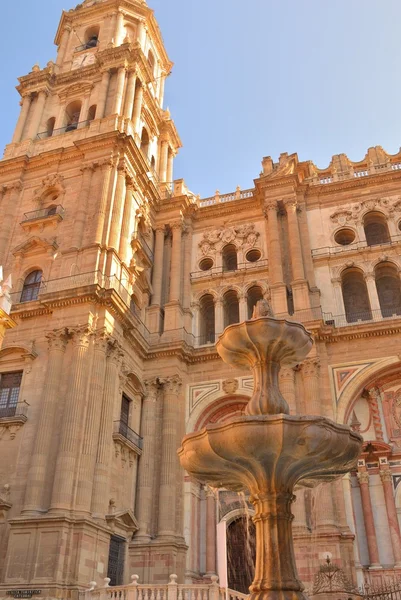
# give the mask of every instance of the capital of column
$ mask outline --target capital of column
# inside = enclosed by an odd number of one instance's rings
[[[120,364],[124,354],[121,347],[120,343],[115,339],[110,337],[107,343],[107,358],[117,366]]]
[[[281,368],[279,375],[279,379],[282,380],[288,380],[292,381],[295,375],[295,371],[294,371],[293,367],[292,367],[285,366]]]
[[[331,278],[331,283],[335,286],[341,286],[342,281],[341,278],[342,277]]]
[[[278,208],[276,200],[266,200],[264,203],[263,211],[266,218],[268,218],[269,213],[272,212],[277,213]]]
[[[183,231],[184,225],[182,221],[180,220],[178,221],[177,221],[170,223],[170,228],[173,230],[181,230],[182,233]]]
[[[371,271],[369,272],[364,273],[364,277],[365,281],[367,281],[371,280],[375,281],[375,276],[374,272]]]
[[[174,375],[174,376],[159,379],[160,383],[163,387],[165,391],[172,394],[177,395],[179,394],[182,386],[182,380],[178,375]]]
[[[67,328],[61,328],[63,329],[53,331],[49,333],[45,336],[48,342],[49,351],[54,349],[56,350],[65,351],[69,340],[72,339]]]
[[[383,483],[386,482],[390,482],[392,485],[393,479],[391,470],[387,468],[388,469],[380,469],[380,476]]]
[[[367,471],[358,471],[357,473],[357,477],[360,485],[369,485],[369,475]]]
[[[75,346],[80,346],[86,348],[88,348],[92,337],[94,332],[89,326],[85,325],[83,326],[69,329],[70,336],[72,341]]]
[[[289,211],[293,211],[291,212],[295,213],[299,210],[300,210],[297,200],[293,198],[289,198],[287,199],[283,199],[283,204],[285,207],[287,212]]]
[[[110,340],[110,336],[106,329],[102,329],[94,332],[93,336],[95,347],[95,349],[103,352],[106,353],[108,348],[108,344]]]
[[[307,376],[311,376],[316,375],[319,373],[320,367],[320,360],[317,356],[312,358],[307,359],[302,363],[301,367],[303,374]]]
[[[145,401],[148,400],[155,401],[157,397],[160,387],[159,379],[157,377],[153,377],[155,378],[148,379],[144,381],[145,393]]]
[[[156,225],[155,228],[155,232],[161,232],[165,233],[166,230],[165,225]]]

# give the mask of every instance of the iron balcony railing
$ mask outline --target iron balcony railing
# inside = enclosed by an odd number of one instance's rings
[[[231,270],[224,269],[223,266],[215,266],[210,269],[206,270],[195,271],[191,273],[191,279],[194,280],[221,275],[226,273],[229,274],[235,273],[237,271],[247,271],[259,269],[267,268],[268,263],[268,259],[261,259],[254,262],[249,262],[239,263],[235,269]]]
[[[91,40],[88,42],[78,46],[75,48],[75,52],[81,52],[85,50],[96,48],[99,44],[99,40]]]
[[[37,134],[37,139],[41,140],[44,139],[66,133],[71,132],[87,127],[91,121],[89,120],[69,124],[61,128],[55,129],[50,131],[48,130]]]
[[[29,212],[24,214],[23,223],[24,223],[41,219],[54,216],[60,216],[62,219],[66,210],[60,205]]]
[[[401,318],[401,306],[399,307],[383,307],[382,309],[359,311],[350,311],[345,314],[338,315],[334,315],[331,313],[322,313],[322,318],[326,325],[332,326],[338,328],[358,325],[363,324],[368,324],[372,322],[382,322]]]
[[[125,422],[121,421],[114,421],[114,433],[119,434],[125,438],[130,442],[142,450],[143,448],[143,438],[128,426]]]
[[[21,417],[26,417],[27,415],[29,404],[24,401],[22,401],[13,406],[0,406],[0,418]]]
[[[362,249],[369,247],[375,248],[386,247],[399,244],[401,241],[401,235],[396,235],[391,237],[391,239],[386,242],[380,242],[373,244],[368,244],[366,240],[350,244],[344,246],[326,247],[318,248],[311,251],[314,258],[325,256],[330,256],[340,254],[355,252]]]
[[[143,234],[140,233],[138,236],[138,240],[140,243],[148,259],[153,263],[154,256],[153,252],[149,246]]]

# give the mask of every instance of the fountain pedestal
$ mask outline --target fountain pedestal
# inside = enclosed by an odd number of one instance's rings
[[[254,393],[247,406],[246,415],[222,424],[209,425],[201,431],[186,436],[179,451],[181,463],[190,475],[202,483],[235,491],[250,490],[250,500],[255,507],[256,547],[255,578],[250,588],[252,600],[303,600],[303,584],[298,579],[293,546],[291,505],[294,499],[294,488],[296,484],[311,486],[337,478],[354,468],[361,450],[362,438],[347,427],[320,416],[290,416],[288,406],[278,388],[278,374],[282,364],[297,364],[305,358],[312,346],[311,336],[302,325],[268,317],[261,317],[227,328],[217,341],[217,350],[224,361],[235,366],[250,368],[254,376]]]

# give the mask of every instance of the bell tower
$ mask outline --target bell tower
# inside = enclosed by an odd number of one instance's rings
[[[7,343],[16,348],[11,370],[17,383],[29,397],[29,413],[20,417],[13,451],[10,447],[10,480],[18,474],[19,485],[11,489],[7,524],[0,523],[0,599],[10,589],[40,588],[47,598],[70,598],[92,580],[100,581],[109,575],[113,583],[127,583],[133,567],[129,544],[144,520],[147,508],[145,495],[138,510],[137,490],[146,478],[146,461],[140,466],[144,433],[142,402],[146,391],[144,382],[157,372],[147,355],[150,336],[160,325],[163,260],[154,268],[154,256],[161,256],[156,243],[168,245],[174,157],[182,145],[169,111],[163,109],[164,84],[172,68],[154,14],[144,0],[86,0],[62,15],[55,39],[58,57],[43,68],[35,64],[29,74],[19,78],[21,110],[12,140],[0,162],[0,199],[3,215],[0,225],[0,263],[13,279],[13,316],[18,324]],[[172,571],[183,577],[186,549],[182,534],[181,508],[172,505],[173,539],[164,540],[159,555],[174,556],[163,569],[165,580]],[[151,542],[146,537],[146,544],[135,546],[135,560],[140,563]],[[32,364],[28,370],[20,352],[27,340],[32,340],[24,355]],[[170,307],[173,315],[182,310],[176,298]],[[174,473],[177,439],[171,440]],[[173,266],[179,274],[180,257],[176,252]],[[149,313],[156,325],[149,333]],[[168,486],[176,488],[175,478],[171,477]]]

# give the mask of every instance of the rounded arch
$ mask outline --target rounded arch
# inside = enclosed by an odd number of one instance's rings
[[[195,296],[195,302],[199,304],[200,300],[203,296],[208,294],[209,295],[213,296],[215,302],[216,301],[219,299],[219,296],[215,289],[206,289],[199,291]]]
[[[85,44],[85,48],[87,49],[96,47],[98,44],[99,39],[100,27],[99,25],[95,25],[86,29],[84,36]]]
[[[346,317],[348,323],[352,323],[361,320],[371,320],[372,315],[368,291],[363,271],[359,268],[354,266],[345,269],[341,273],[341,281],[343,298]]]
[[[337,422],[342,423],[347,423],[350,417],[353,405],[358,397],[362,394],[364,388],[369,387],[379,378],[385,374],[398,373],[401,366],[401,362],[397,355],[377,362],[363,370],[353,378],[345,388],[338,401],[337,408]]]
[[[252,390],[248,388],[244,388],[240,383],[239,387],[235,394],[225,395],[219,384],[216,389],[209,393],[205,394],[202,398],[194,407],[187,420],[186,431],[191,432],[199,430],[207,424],[207,417],[210,411],[212,411],[225,404],[229,404],[235,401],[247,403],[252,395]]]
[[[253,311],[258,301],[262,300],[264,297],[263,289],[258,285],[253,285],[248,288],[247,293],[247,303],[248,319],[252,318]]]
[[[393,262],[387,261],[381,261],[376,265],[374,270],[376,286],[380,305],[381,312],[383,317],[388,317],[401,314],[401,283],[399,275],[399,268]]]
[[[214,423],[223,423],[235,416],[241,416],[244,414],[245,408],[249,401],[249,397],[242,395],[233,395],[225,397],[221,397],[207,406],[199,416],[194,426],[194,431],[198,431],[205,427],[206,425]]]
[[[148,59],[149,66],[153,75],[155,74],[156,61],[155,56],[152,50],[150,48],[147,55],[147,61]]]
[[[231,288],[225,292],[223,296],[223,305],[224,323],[224,327],[237,323],[239,323],[240,319],[239,298],[239,294],[235,288]]]
[[[387,243],[391,241],[387,223],[387,216],[378,210],[370,210],[363,215],[363,224],[367,245],[370,246],[378,245]]]
[[[215,302],[214,297],[210,294],[207,293],[202,295],[199,301],[199,341],[201,345],[208,343],[215,343]]]
[[[237,508],[230,511],[221,518],[220,522],[225,522],[227,527],[232,523],[242,517],[243,517],[244,513],[244,509],[242,508]],[[255,514],[255,510],[252,508],[248,506],[248,513],[251,517]]]
[[[222,262],[223,272],[235,271],[238,267],[237,247],[232,243],[230,243],[225,245],[222,249]]]
[[[32,271],[25,277],[20,298],[21,303],[25,302],[34,301],[38,299],[39,294],[41,287],[43,279],[43,272],[40,268]]]
[[[129,386],[134,392],[142,395],[143,396],[145,392],[144,386],[138,374],[131,370],[128,374],[127,377],[127,382]]]
[[[146,128],[144,127],[143,127],[141,135],[141,141],[140,148],[145,155],[147,157],[148,157],[150,141],[149,134]]]
[[[82,104],[81,100],[74,100],[67,105],[65,111],[65,132],[72,131],[77,129],[80,118],[82,108]]]

